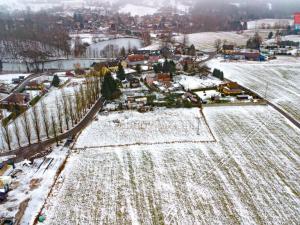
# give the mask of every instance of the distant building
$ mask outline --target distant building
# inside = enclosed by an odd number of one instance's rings
[[[295,29],[296,31],[300,31],[300,12],[298,12],[294,14],[294,23]]]

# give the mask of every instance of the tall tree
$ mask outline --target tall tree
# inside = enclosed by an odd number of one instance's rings
[[[51,116],[51,125],[53,136],[57,144],[58,147],[59,143],[57,131],[57,126],[54,114],[52,111]]]
[[[137,64],[135,68],[135,69],[137,73],[137,74],[141,74],[142,71],[141,66],[140,64]]]
[[[14,132],[17,142],[19,148],[21,148],[21,137],[19,124],[16,122],[16,120],[13,121],[14,128]]]
[[[118,68],[117,75],[118,79],[122,81],[123,79],[124,81],[126,77],[125,76],[125,72],[123,67],[121,63],[118,64]]]
[[[42,122],[44,129],[45,132],[48,139],[50,138],[50,127],[49,116],[47,107],[44,101],[42,100],[40,104],[41,104],[42,121]]]
[[[32,133],[30,124],[30,120],[28,116],[27,112],[26,112],[22,114],[21,121],[24,133],[27,140],[29,147],[31,144],[31,139]]]
[[[60,80],[58,76],[56,75],[53,76],[52,85],[55,87],[59,87],[60,84]]]
[[[40,140],[41,142],[41,133],[40,120],[40,116],[38,110],[36,106],[32,107],[32,112],[31,117],[33,118],[31,118],[33,123],[33,127],[35,131],[36,136],[39,144]]]
[[[5,126],[1,126],[1,130],[4,138],[5,143],[7,146],[9,151],[13,150],[12,149],[12,148],[11,144],[12,140],[11,132],[8,126],[7,125]]]
[[[215,40],[214,46],[216,50],[217,54],[218,53],[221,51],[222,47],[222,40],[220,39],[216,39],[218,40]]]
[[[58,121],[58,125],[60,133],[63,133],[63,120],[64,122],[63,115],[63,108],[60,101],[59,100],[59,99],[56,95],[55,103],[56,101],[56,114]]]

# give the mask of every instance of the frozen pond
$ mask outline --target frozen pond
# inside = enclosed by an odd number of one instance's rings
[[[86,53],[88,57],[105,57],[110,56],[108,57],[113,57],[118,54],[123,47],[127,50],[130,49],[137,48],[141,48],[142,46],[142,42],[140,39],[134,38],[119,38],[115,39],[103,41],[96,43],[91,44],[88,48]]]
[[[45,63],[44,68],[47,70],[73,70],[76,64],[80,64],[80,67],[85,68],[89,68],[93,62],[97,62],[104,61],[106,57],[116,57],[120,51],[123,46],[126,50],[136,48],[142,48],[142,42],[140,39],[132,38],[119,38],[117,39],[107,40],[92,44],[89,46],[86,52],[86,58],[67,59],[57,60]],[[3,71],[18,72],[27,72],[26,65],[23,63],[13,62],[11,63],[3,63]],[[109,48],[106,46],[110,46]]]

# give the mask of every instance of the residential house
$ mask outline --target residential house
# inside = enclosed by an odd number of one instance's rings
[[[42,90],[44,87],[42,83],[37,80],[33,80],[31,81],[26,85],[26,89],[35,90]]]
[[[157,75],[157,81],[158,81],[163,84],[167,86],[170,86],[171,80],[172,80],[171,77],[170,73],[160,73],[158,74]]]
[[[154,81],[157,81],[157,75],[153,73],[149,73],[151,74],[147,74],[145,80],[148,85],[152,85]]]
[[[75,74],[70,71],[68,71],[65,73],[66,77],[75,77]]]
[[[125,88],[130,88],[130,84],[126,79],[122,81],[122,87]]]
[[[134,54],[132,55],[128,55],[127,60],[129,63],[136,62],[140,62],[145,60],[145,56],[141,54]]]
[[[131,74],[128,74],[126,79],[127,79],[130,84],[130,87],[133,88],[137,88],[141,86],[140,81],[139,79],[135,77]]]
[[[238,84],[237,82],[227,82],[229,83],[221,84],[218,86],[218,90],[222,93],[226,95],[239,95],[243,94],[243,90],[241,88]]]
[[[234,45],[226,45],[224,44],[222,48],[223,49],[223,53],[226,54],[230,54],[234,53],[235,49],[234,51]]]
[[[4,100],[0,103],[4,106],[17,105],[24,107],[27,107],[27,103],[28,103],[30,99],[30,95],[26,93],[13,93],[10,95]]]

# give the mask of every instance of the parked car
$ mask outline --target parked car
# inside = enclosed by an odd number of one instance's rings
[[[0,221],[0,225],[13,225],[14,223],[14,219],[12,218],[5,218],[1,220]]]
[[[7,197],[7,193],[1,192],[0,193],[0,202],[2,202],[6,201]],[[2,224],[3,224],[3,223],[2,222]]]

